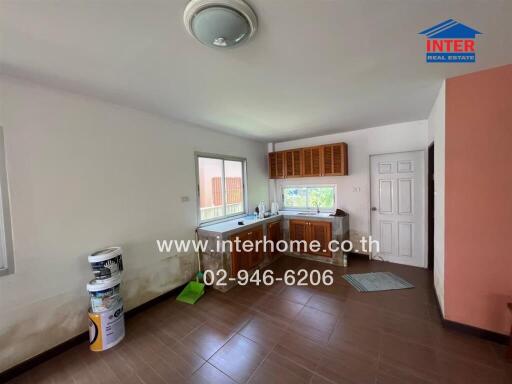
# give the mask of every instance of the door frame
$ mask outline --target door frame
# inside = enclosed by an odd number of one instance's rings
[[[399,151],[383,153],[373,153],[369,155],[369,160],[368,167],[369,173],[368,177],[369,185],[369,192],[367,201],[368,205],[368,212],[367,210],[369,225],[369,236],[372,236],[371,198],[372,194],[372,176],[371,161],[372,157],[383,155],[389,155],[416,152],[422,152],[424,157],[423,168],[424,178],[423,199],[424,205],[423,209],[424,217],[423,223],[424,241],[424,249],[423,266],[419,268],[428,268],[428,196],[428,174],[427,170],[428,158],[428,150],[422,149],[416,149],[404,151]],[[370,260],[374,260],[385,261],[377,257],[370,252],[369,257]]]
[[[434,247],[435,239],[434,235],[435,217],[435,185],[434,181],[435,169],[435,153],[434,155],[435,145],[433,141],[428,147],[427,152],[428,163],[427,166],[427,184],[428,182],[427,191],[427,230],[428,234],[427,243],[428,260],[427,258],[428,269],[432,271],[434,270],[435,259],[434,254]]]

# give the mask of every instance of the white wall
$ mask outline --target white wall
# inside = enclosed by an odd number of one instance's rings
[[[233,155],[248,158],[249,206],[254,207],[259,201],[268,199],[266,159],[266,145],[182,123],[93,99],[0,77],[0,124],[4,129],[15,255],[16,273],[0,277],[0,372],[86,330],[88,299],[85,286],[92,276],[86,257],[89,252],[108,245],[121,245],[124,250],[123,296],[127,310],[186,282],[195,272],[195,258],[192,254],[180,257],[158,254],[155,239],[192,239],[196,222],[196,189],[194,151]],[[181,202],[181,196],[189,196],[190,202]]]
[[[444,81],[431,111],[428,121],[429,139],[429,143],[434,142],[434,188],[435,192],[434,201],[434,285],[441,308],[444,314],[444,285],[445,223],[445,219],[444,215],[445,209],[445,83]]]
[[[275,143],[275,150],[283,150],[331,143],[346,142],[348,146],[349,175],[341,177],[318,177],[276,180],[276,198],[281,199],[280,191],[283,186],[290,185],[317,184],[334,184],[337,188],[337,207],[347,211],[350,215],[350,236],[355,248],[359,249],[359,241],[362,236],[368,236],[370,231],[370,177],[369,172],[370,166],[369,159],[370,155],[416,150],[424,150],[427,146],[427,138],[428,132],[426,120],[422,120],[371,128],[279,143]]]

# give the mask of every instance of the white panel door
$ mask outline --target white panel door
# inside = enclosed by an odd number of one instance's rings
[[[373,248],[373,256],[386,261],[427,268],[427,261],[425,250],[425,157],[424,151],[408,152],[371,156],[371,213],[372,239],[379,241],[380,248],[378,253]]]

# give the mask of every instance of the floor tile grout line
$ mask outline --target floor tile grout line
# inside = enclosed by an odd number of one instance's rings
[[[215,365],[211,363],[210,362],[210,361],[216,353],[222,349],[235,335],[238,335],[238,333],[249,321],[250,320],[246,321],[245,325],[237,329],[239,330],[232,332],[231,333],[227,340],[218,348],[216,350],[206,361],[216,368],[223,372],[223,373],[227,375],[227,374]],[[251,340],[241,335],[239,336],[241,336],[249,340]],[[237,381],[232,378],[233,380],[237,382]],[[201,355],[200,357],[204,359]],[[230,377],[231,378],[232,377],[228,375],[228,377]]]
[[[179,354],[169,345],[161,341],[163,348],[167,348],[170,352],[179,357]],[[186,346],[182,343],[180,341],[180,340],[169,334],[164,330],[162,330],[165,334],[174,339],[175,343],[171,345],[181,344],[180,345]],[[203,362],[197,369],[193,370],[190,376],[191,376],[205,364],[207,362],[203,358],[192,351],[192,353],[196,354]],[[186,376],[177,370],[176,369],[177,374],[183,378],[184,380],[188,379]],[[159,337],[150,331],[150,335],[154,338],[158,338]],[[198,328],[199,326],[195,328],[194,329],[194,330]],[[193,332],[192,330],[189,334]]]
[[[176,339],[176,341],[181,343],[181,341],[190,335],[205,324],[207,323],[207,319],[200,323],[200,324],[195,327],[189,332],[179,339]],[[174,336],[170,335],[166,332],[169,336],[173,337]],[[165,330],[163,331],[165,332]]]
[[[253,371],[249,377],[246,381],[248,384],[256,372],[263,364],[267,359],[270,354],[274,351],[276,346],[277,346],[277,342],[272,348],[266,355],[258,365]]]
[[[230,375],[230,374],[224,371],[213,363],[210,363],[210,361],[216,353],[222,349],[227,342],[219,348],[205,363],[207,363],[211,365],[215,368],[217,369],[227,376],[235,382],[240,384],[244,384],[242,383],[241,383]],[[237,333],[231,337],[238,335],[243,338],[248,340],[258,345],[258,346],[262,346],[253,340],[238,333]],[[252,376],[252,373],[247,380],[246,379],[245,383],[249,382],[249,381]],[[254,373],[256,369],[258,369],[261,364],[258,364],[258,365],[253,372]],[[262,361],[264,361],[268,355],[268,353],[263,359]]]
[[[419,347],[430,349],[432,351],[437,355],[439,352],[443,352],[443,348],[437,345],[427,344],[422,343],[417,341],[411,340],[411,338],[406,336],[395,333],[388,332],[379,327],[379,330],[383,336],[380,337],[384,338],[384,336],[390,336],[412,345]],[[486,361],[485,362],[480,359],[473,358],[466,356],[468,355],[458,353],[457,358],[466,362],[475,364],[497,370],[498,368],[490,363]],[[492,348],[490,345],[486,345],[487,347]],[[491,351],[493,356],[495,351]],[[495,359],[498,359],[497,355]]]
[[[139,357],[142,361],[155,375],[159,377],[165,382],[165,378],[160,375],[150,364],[146,362],[146,360]],[[146,382],[138,375],[137,375],[141,380],[142,382]],[[131,348],[133,351],[133,346],[128,345],[128,348]],[[127,364],[130,365],[130,363],[125,359],[123,360],[127,361]],[[135,368],[134,371],[136,372]],[[120,380],[119,382],[121,383]],[[122,358],[122,355],[121,356]]]
[[[166,382],[166,378],[161,375],[144,357],[139,356],[139,357],[153,372],[165,382]],[[184,379],[186,379],[180,372],[173,367],[170,367],[176,374]],[[157,357],[167,366],[165,359],[164,359],[160,356]],[[132,344],[132,349],[134,349]],[[137,354],[136,351],[135,354]]]
[[[151,383],[147,383],[138,373],[136,369],[124,358],[122,354],[117,351],[119,350],[115,350],[116,355],[122,360],[126,363],[125,364],[129,366],[132,370],[136,377],[144,384],[149,384]]]
[[[414,297],[407,295],[402,295],[396,296],[396,303],[387,299],[380,304],[378,300],[362,298],[352,295],[344,296],[343,290],[335,290],[339,296],[358,304],[377,309],[384,315],[376,321],[372,321],[372,328],[378,332],[379,338],[377,358],[373,360],[374,365],[376,361],[378,367],[383,366],[384,371],[378,369],[376,373],[381,372],[387,376],[391,372],[385,372],[385,368],[388,364],[388,354],[391,355],[387,347],[388,336],[391,340],[395,339],[399,346],[403,342],[409,343],[409,347],[414,349],[419,348],[426,348],[434,350],[436,361],[441,362],[445,361],[445,354],[455,353],[454,361],[460,362],[461,367],[473,363],[482,370],[492,369],[496,373],[503,375],[506,373],[506,365],[503,359],[500,355],[500,349],[494,348],[491,344],[487,343],[481,345],[472,343],[465,343],[461,336],[461,342],[456,338],[452,338],[442,332],[438,317],[433,318],[429,312],[429,304],[422,301],[422,305],[414,305]],[[269,314],[249,305],[238,303],[236,297],[244,298],[244,302],[248,296],[242,291],[242,295],[234,295],[222,302],[222,305],[227,304],[226,311],[222,310],[218,313],[214,310],[216,316],[212,319],[221,324],[231,324],[229,329],[233,332],[224,334],[229,337],[220,349],[237,334],[241,336],[246,337],[240,333],[252,320],[259,316],[270,323],[275,325],[279,330],[278,337],[273,337],[269,339],[271,343],[265,343],[270,350],[267,354],[265,350],[261,350],[260,361],[255,370],[266,372],[266,366],[261,369],[261,365],[267,361],[273,365],[274,359],[270,359],[270,354],[275,353],[287,361],[290,361],[297,366],[303,367],[293,360],[297,358],[292,354],[285,352],[289,351],[295,352],[294,344],[288,345],[285,338],[287,332],[290,338],[296,335],[304,339],[304,344],[308,338],[311,342],[325,346],[327,345],[328,350],[320,349],[317,352],[324,353],[330,349],[329,342],[337,341],[337,335],[334,334],[337,326],[347,318],[354,320],[361,319],[363,323],[365,317],[355,316],[356,315],[364,315],[366,311],[362,308],[363,311],[359,312],[357,306],[349,307],[356,312],[348,311],[346,305],[342,305],[343,311],[338,312],[334,326],[327,335],[327,344],[325,344],[325,337],[309,339],[309,336],[304,336],[308,332],[308,328],[300,329],[293,324],[297,324],[303,319],[298,319],[307,307],[323,313],[322,310],[309,306],[308,303],[313,304],[312,300],[316,295],[328,297],[333,297],[333,291],[329,290],[328,295],[324,295],[325,291],[317,291],[307,300],[305,304],[301,304],[299,312],[292,316],[292,321],[287,317],[276,315],[281,312],[287,315],[295,312],[287,309],[287,305],[284,301],[291,301],[280,296],[284,292],[277,289],[272,292],[265,292],[263,297],[261,293],[255,297],[275,298],[283,300],[283,302],[276,303],[284,308],[277,308],[275,313]],[[163,368],[162,370],[161,361],[153,362],[150,357],[147,361],[151,362],[155,368],[148,366],[144,358],[141,362],[140,357],[132,356],[131,350],[136,347],[138,342],[135,344],[131,343],[128,354],[116,352],[116,359],[121,358],[122,360],[118,362],[102,356],[104,363],[99,366],[102,367],[105,363],[109,368],[105,368],[107,374],[116,368],[118,364],[126,363],[132,369],[136,367],[145,379],[144,380],[134,372],[134,374],[141,384],[146,382],[152,379],[151,372],[155,371],[156,379],[162,375],[168,376]],[[165,346],[171,350],[174,345],[178,348],[186,344],[183,339],[209,321],[203,320],[204,316],[200,316],[195,326],[182,337],[179,332],[175,332],[180,338],[170,336],[166,336],[168,331],[175,328],[166,326],[169,323],[167,317],[157,324],[157,330],[161,326],[160,330],[167,328],[166,334],[160,333]],[[306,372],[314,372],[309,381],[314,381],[314,377],[323,378],[331,383],[336,377],[329,370],[329,366],[325,365],[323,361],[316,358],[318,354],[313,350],[313,354],[305,356],[306,360],[297,360],[302,361],[312,368],[309,369],[305,367]],[[181,365],[176,365],[171,359],[167,359],[165,354],[161,357],[169,363],[169,374],[174,371],[174,366],[184,372],[177,376],[185,375],[187,379],[190,377],[189,372],[196,373],[196,371],[207,364],[210,359],[198,358],[191,366],[199,366],[194,370],[183,370]],[[417,322],[422,314],[424,315],[423,322],[428,326],[419,328],[414,326],[408,327],[401,326],[401,321],[412,321]],[[192,315],[203,312],[200,305],[198,309],[194,308],[192,313],[188,308],[182,312],[183,307],[169,307],[172,313],[176,309],[180,309],[175,314],[185,314]],[[239,312],[241,310],[249,315],[241,318],[243,321],[238,321],[234,322],[224,315],[224,311],[226,314]],[[83,366],[86,370],[78,376],[72,378],[71,382],[80,381],[80,378],[89,374],[92,366],[88,364]],[[139,327],[134,328],[134,334],[141,335],[146,333],[139,331],[145,329],[143,321],[138,323]],[[166,310],[159,310],[152,313],[159,319],[164,316]],[[208,308],[212,309],[211,304],[216,304],[217,300],[211,301],[209,300],[203,304]],[[51,371],[47,377],[51,376],[50,380],[59,381],[60,375],[51,375]],[[327,300],[324,308],[338,308],[335,302],[332,306]],[[397,318],[385,316],[387,313],[407,316]],[[121,380],[121,376],[117,377],[112,377],[111,382],[117,383]],[[252,372],[249,377],[251,381],[260,376],[254,377],[256,373]],[[414,295],[418,300],[422,300],[423,294]],[[247,303],[251,303],[251,292],[246,292],[250,296]],[[100,380],[102,377],[93,377],[92,381]],[[324,374],[332,378],[330,379],[324,378]],[[313,317],[312,318],[315,324],[319,324]],[[415,284],[419,290],[420,284]],[[212,297],[219,300],[222,297]],[[145,373],[144,367],[147,367],[147,373]],[[280,353],[290,356],[287,358]],[[260,305],[260,308],[266,309],[264,306]],[[399,310],[404,307],[403,313]],[[416,279],[411,278],[411,281],[416,281]],[[154,338],[156,333],[151,333]],[[313,364],[308,364],[310,359]],[[179,331],[186,327],[180,327]],[[147,347],[145,341],[143,347]],[[320,362],[314,363],[315,359]],[[256,344],[259,341],[253,340]],[[159,375],[156,371],[162,372]],[[368,378],[373,382],[372,377]],[[145,348],[137,354],[143,352]],[[234,319],[240,319],[239,316]],[[276,343],[275,340],[281,340]],[[286,348],[281,351],[280,348]],[[312,337],[316,336],[315,332]],[[228,310],[231,306],[232,310]],[[353,312],[354,316],[350,316]],[[331,324],[328,320],[327,324]],[[432,340],[429,344],[428,340]],[[378,380],[377,376],[374,380]]]
[[[316,370],[318,363],[315,363],[315,369],[312,369],[303,365],[299,362],[293,360],[282,354],[278,352],[276,352],[278,355],[292,363],[309,372],[314,376],[314,375],[319,376],[327,381],[331,383],[336,384],[336,383],[329,379],[325,377]],[[275,349],[279,343],[277,343],[274,348]],[[286,347],[283,348],[287,349]]]

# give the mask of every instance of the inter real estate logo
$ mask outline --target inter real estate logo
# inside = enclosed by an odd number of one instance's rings
[[[426,45],[426,63],[472,63],[476,61],[476,35],[482,33],[455,20],[450,19],[418,33],[427,36]]]

